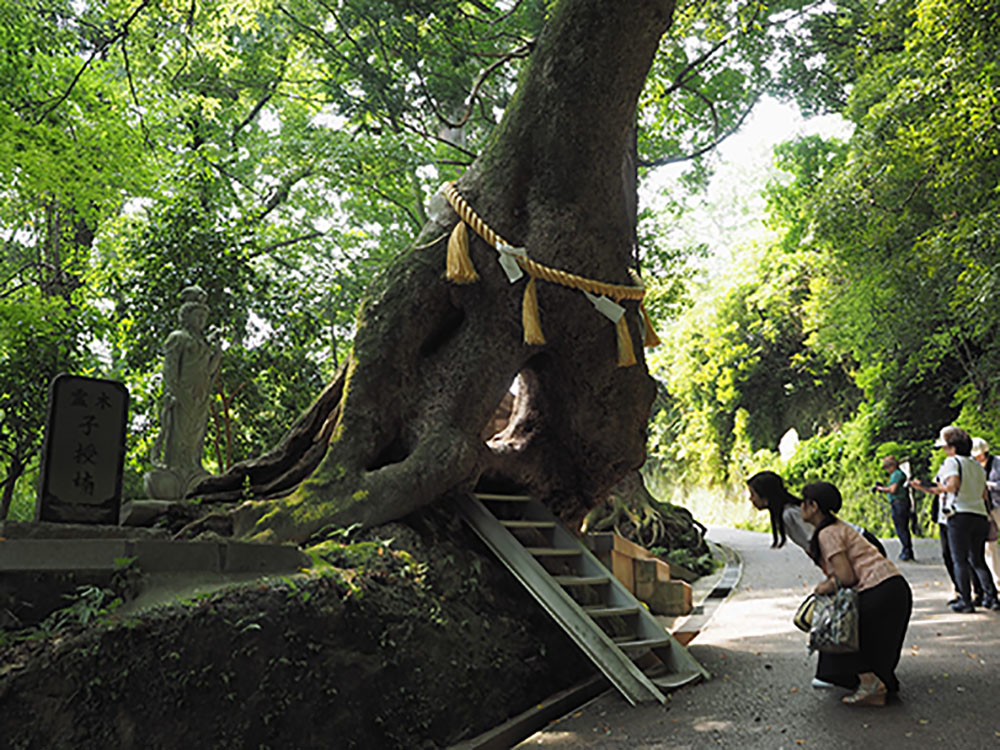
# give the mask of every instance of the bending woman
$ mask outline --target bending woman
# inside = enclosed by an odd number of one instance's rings
[[[842,654],[820,653],[817,677],[856,692],[841,699],[848,705],[885,705],[887,696],[899,692],[899,681],[895,675],[912,609],[912,595],[909,585],[892,562],[878,553],[856,530],[836,518],[835,513],[842,503],[841,495],[835,486],[827,482],[815,482],[803,488],[802,519],[816,527],[810,543],[810,556],[828,577],[814,588],[818,594],[833,594],[839,586],[854,588],[858,591],[860,648],[858,652]]]
[[[751,476],[747,481],[751,504],[759,510],[769,510],[773,549],[783,547],[788,537],[809,555],[811,541],[815,528],[804,521],[801,514],[802,499],[791,494],[786,488],[782,477],[773,471],[762,471]],[[854,524],[849,524],[876,548],[881,555],[885,556],[885,549],[879,540],[871,533]],[[840,505],[832,511],[839,512]]]

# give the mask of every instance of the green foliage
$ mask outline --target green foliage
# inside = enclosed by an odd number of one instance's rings
[[[177,295],[190,282],[209,290],[212,320],[226,344],[206,447],[206,463],[219,469],[273,446],[348,353],[359,302],[426,222],[426,201],[442,180],[456,178],[488,142],[552,4],[434,0],[348,0],[334,5],[305,2],[57,2],[41,11],[14,3],[0,3],[0,176],[0,227],[4,234],[0,303],[0,462],[4,504],[29,513],[48,380],[60,370],[122,379],[132,394],[126,496],[138,495],[155,429],[161,344],[176,323]],[[668,238],[665,227],[690,206],[685,195],[672,196],[660,212],[640,210],[636,241],[649,289],[648,307],[669,343],[651,361],[666,390],[651,419],[651,462],[676,484],[739,485],[749,471],[777,464],[776,443],[790,426],[806,439],[788,470],[801,480],[827,469],[851,493],[869,484],[859,478],[886,448],[926,460],[921,441],[955,418],[991,439],[1000,416],[1000,312],[990,294],[1000,280],[998,242],[1000,12],[987,3],[922,0],[791,2],[767,5],[704,3],[679,7],[642,93],[636,136],[637,159],[645,178],[653,165],[690,159],[686,190],[703,187],[712,167],[704,155],[742,122],[752,103],[766,90],[794,98],[808,112],[840,112],[856,126],[848,143],[803,138],[778,148],[775,161],[784,174],[766,189],[771,238],[742,251],[721,284],[702,289],[688,264],[707,250]]]
[[[1000,11],[987,3],[893,0],[871,4],[847,0],[805,13],[800,35],[783,37],[778,45],[792,54],[783,59],[773,90],[795,98],[807,112],[839,112],[855,125],[846,144],[801,138],[776,149],[777,164],[788,176],[767,186],[769,224],[776,236],[763,246],[739,249],[739,271],[700,297],[698,306],[683,313],[671,334],[676,349],[655,362],[674,402],[654,412],[650,448],[662,471],[681,483],[712,484],[742,495],[742,480],[751,472],[770,467],[786,475],[793,489],[820,478],[835,482],[845,494],[845,515],[876,530],[889,531],[888,512],[867,489],[881,474],[879,459],[890,453],[910,460],[915,474],[931,476],[939,460],[928,447],[940,426],[953,421],[995,442],[1000,414],[999,308],[991,302],[999,275],[1000,125],[998,118]],[[777,436],[793,425],[805,439],[787,462],[777,456]]]
[[[0,475],[1,519],[5,516],[14,496],[16,483],[28,471],[36,467],[43,434],[50,382],[59,374],[83,366],[87,358],[81,347],[87,317],[61,296],[46,296],[35,287],[24,285],[20,288],[12,284],[10,294],[0,297],[0,455],[4,468]],[[19,515],[24,515],[24,497],[19,500]]]

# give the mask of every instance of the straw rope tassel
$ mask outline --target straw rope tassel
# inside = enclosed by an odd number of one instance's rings
[[[635,356],[633,344],[627,323],[627,315],[622,315],[618,320],[616,324],[618,349],[618,366],[625,367],[635,365],[637,361]]]
[[[662,343],[653,326],[649,315],[645,307],[644,303],[640,303],[640,309],[644,322],[644,347],[654,347],[658,346]]]
[[[456,284],[463,284],[474,283],[480,279],[470,258],[468,232],[464,221],[460,220],[454,228],[449,238],[446,261],[446,278]]]
[[[524,341],[530,345],[542,345],[546,343],[541,327],[537,297],[536,282],[536,277],[531,276],[525,288],[522,305],[522,322]]]

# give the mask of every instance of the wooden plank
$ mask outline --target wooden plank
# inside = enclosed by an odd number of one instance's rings
[[[624,650],[652,649],[671,645],[672,639],[666,637],[661,639],[659,638],[619,640],[615,639],[616,645]]]
[[[526,551],[536,557],[575,557],[581,555],[581,550],[577,549],[573,549],[546,547],[527,547]]]
[[[609,551],[610,561],[610,567],[613,574],[632,594],[636,594],[636,582],[633,558],[615,549]]]
[[[597,618],[632,615],[638,613],[640,608],[627,606],[621,607],[608,607],[597,605],[595,606],[584,606],[583,609],[591,618]]]
[[[476,737],[451,746],[447,750],[507,750],[546,726],[550,722],[564,715],[609,688],[607,678],[602,675],[597,675],[573,687],[552,696],[541,703]]]
[[[555,527],[555,523],[548,521],[520,520],[501,520],[500,522],[505,528],[512,529],[550,529]]]
[[[608,584],[611,578],[607,576],[553,576],[555,582],[563,586],[574,586],[597,585]]]
[[[532,502],[534,498],[528,495],[512,495],[488,493],[473,493],[473,497],[480,500],[493,501]]]

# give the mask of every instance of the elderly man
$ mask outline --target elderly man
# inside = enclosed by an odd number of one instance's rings
[[[892,520],[902,546],[898,559],[902,561],[909,561],[914,560],[912,541],[909,527],[910,507],[910,501],[907,478],[899,466],[898,460],[893,456],[886,456],[882,462],[882,467],[889,475],[888,481],[886,485],[876,484],[873,489],[886,494],[890,503]]]
[[[990,517],[993,523],[990,535],[994,539],[986,541],[986,561],[996,582],[1000,585],[1000,550],[995,532],[1000,526],[1000,461],[989,452],[989,446],[986,440],[980,437],[973,438],[971,454],[984,469],[987,476],[987,491],[989,499],[989,507]]]

